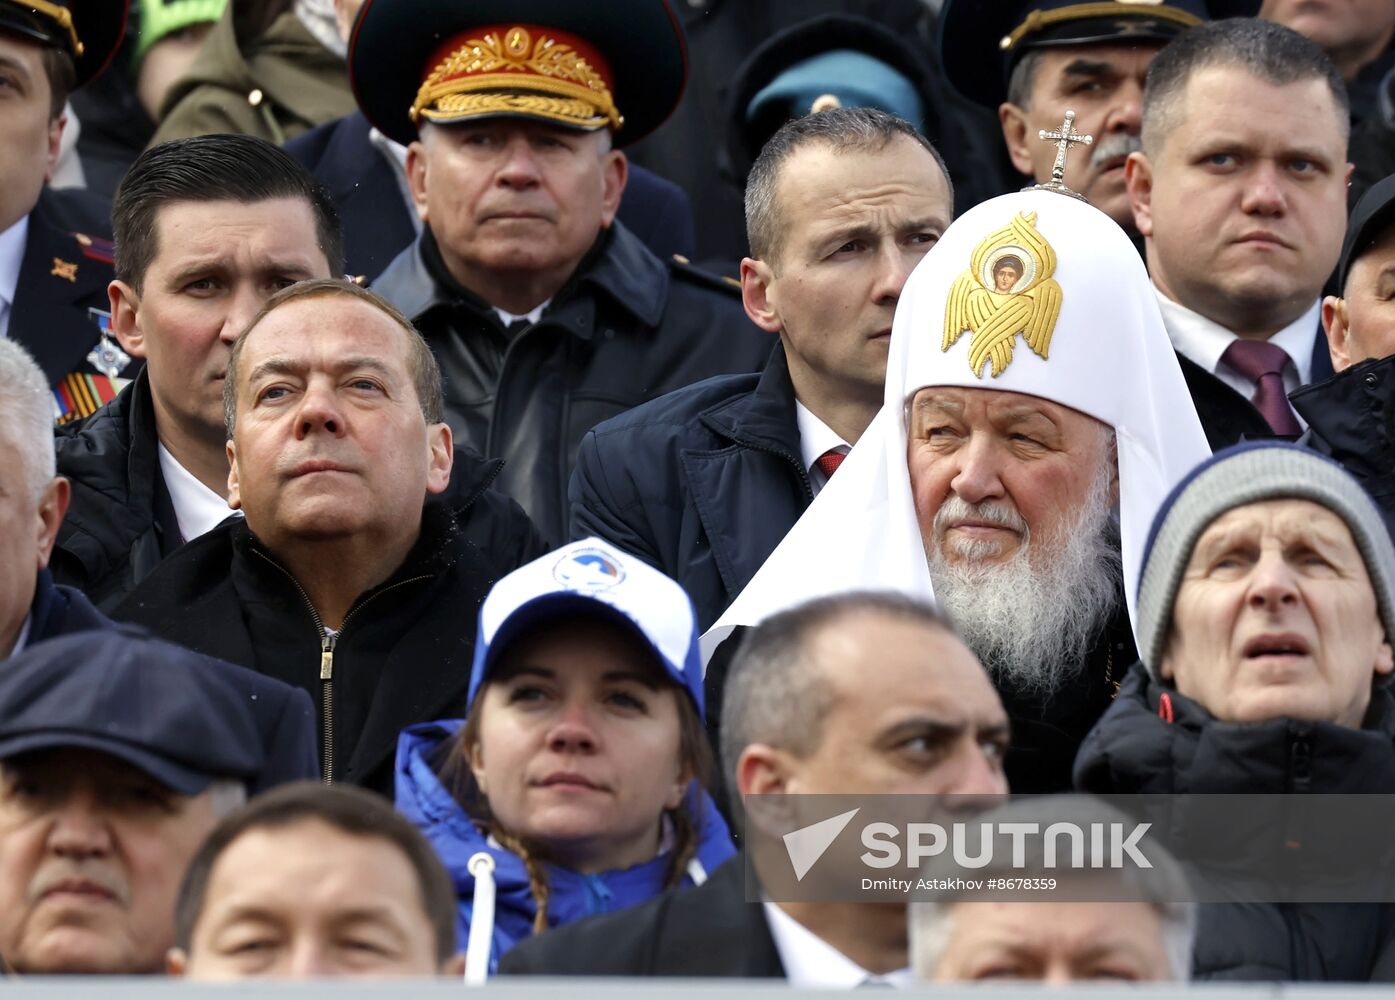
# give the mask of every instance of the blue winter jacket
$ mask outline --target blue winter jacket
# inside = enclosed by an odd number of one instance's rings
[[[447,720],[414,725],[399,736],[396,761],[396,808],[426,835],[452,877],[459,900],[457,934],[460,949],[466,949],[472,915],[475,880],[466,867],[470,856],[486,850],[495,860],[496,901],[490,965],[492,974],[501,956],[520,941],[532,935],[536,908],[524,862],[516,855],[486,838],[440,781],[431,763],[439,747],[457,732],[464,720]],[[551,928],[595,914],[616,911],[645,901],[663,892],[670,859],[666,854],[631,868],[587,875],[552,865],[545,866],[549,888],[546,920]],[[695,788],[702,804],[696,860],[706,874],[714,871],[735,853],[727,826],[707,793]],[[681,882],[682,886],[694,885],[690,873]]]

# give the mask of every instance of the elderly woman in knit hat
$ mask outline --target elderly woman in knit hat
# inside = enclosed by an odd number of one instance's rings
[[[1393,670],[1390,636],[1395,635],[1395,550],[1375,503],[1346,471],[1325,457],[1291,444],[1257,443],[1226,449],[1199,466],[1169,496],[1155,518],[1145,555],[1137,597],[1140,662],[1125,679],[1115,701],[1083,743],[1075,763],[1076,788],[1097,793],[1395,793],[1395,704],[1385,686]],[[1371,905],[1238,906],[1203,906],[1195,963],[1196,978],[1368,980],[1385,968],[1380,956],[1391,941],[1390,908]]]

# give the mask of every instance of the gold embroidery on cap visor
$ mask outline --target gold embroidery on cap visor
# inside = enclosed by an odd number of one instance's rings
[[[514,114],[545,119],[580,129],[620,128],[624,121],[601,74],[573,47],[543,34],[534,39],[526,29],[514,26],[502,34],[492,31],[477,39],[469,39],[434,68],[420,88],[410,112],[411,120],[447,123],[500,114]]]
[[[1053,277],[1057,259],[1053,248],[1035,228],[1037,213],[1018,213],[1008,226],[987,236],[973,251],[969,268],[954,280],[947,299],[942,351],[948,352],[966,331],[973,333],[969,346],[969,366],[980,380],[986,363],[991,364],[991,376],[998,377],[1012,362],[1016,335],[1021,334],[1034,352],[1046,361],[1062,302],[1062,290]]]
[[[61,29],[66,33],[71,43],[72,55],[76,58],[80,58],[84,53],[85,47],[78,35],[74,23],[71,11],[67,8],[44,0],[25,0],[15,6],[26,7],[56,22]]]
[[[1158,3],[1146,3],[1139,0],[1102,0],[1071,5],[1047,11],[1035,9],[1011,32],[1000,39],[999,48],[1004,51],[1011,51],[1028,36],[1060,23],[1078,20],[1144,16],[1156,20],[1167,20],[1184,27],[1192,27],[1201,23],[1201,19],[1190,12]]]

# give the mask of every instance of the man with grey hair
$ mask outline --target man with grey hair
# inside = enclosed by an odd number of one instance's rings
[[[928,982],[1032,981],[1055,986],[1084,981],[1130,982],[1171,981],[1182,983],[1190,980],[1197,914],[1182,867],[1160,845],[1150,844],[1145,856],[1152,867],[1107,868],[1102,846],[1082,835],[1079,856],[1047,854],[1047,837],[1020,837],[1006,832],[1004,824],[1031,824],[1047,833],[1058,824],[1086,831],[1095,823],[1135,825],[1126,814],[1105,803],[1082,795],[1030,798],[982,813],[974,823],[994,824],[996,832],[991,862],[972,871],[972,881],[1050,879],[1053,888],[1019,891],[1016,899],[994,891],[979,899],[961,886],[967,870],[954,866],[941,854],[920,870],[921,878],[949,885],[931,900],[909,906],[912,965],[917,979]],[[1057,857],[1071,857],[1070,864],[1058,863]]]
[[[702,627],[710,625],[746,584],[827,481],[881,406],[893,314],[905,279],[951,221],[954,194],[939,152],[909,123],[873,108],[836,108],[788,122],[767,142],[748,176],[745,201],[750,255],[742,263],[743,302],[750,320],[780,340],[763,373],[716,377],[674,392],[599,425],[583,438],[570,490],[572,538],[599,536],[655,565],[681,583],[693,598]]]
[[[493,580],[542,553],[544,547],[518,506],[489,489],[500,464],[452,449],[451,431],[444,421],[439,368],[422,338],[391,304],[350,282],[323,278],[294,284],[270,297],[230,350],[224,391],[230,505],[246,514],[184,546],[130,593],[114,616],[146,625],[161,636],[303,688],[318,700],[324,777],[390,792],[397,733],[410,724],[449,716],[464,702],[473,654],[473,614]],[[459,502],[437,502],[449,484],[459,489]]]
[[[48,564],[70,497],[68,480],[56,476],[52,429],[53,399],[47,380],[37,364],[17,342],[0,337],[0,453],[9,457],[0,464],[0,661],[29,644],[51,636],[87,628],[100,628],[109,624],[80,591],[53,583]]]
[[[1303,428],[1285,393],[1333,374],[1320,322],[1321,290],[1337,263],[1345,230],[1349,124],[1347,94],[1340,76],[1319,47],[1294,31],[1262,20],[1236,19],[1196,28],[1169,45],[1149,67],[1141,150],[1132,154],[1125,168],[1129,193],[1165,324],[1213,449],[1247,438],[1297,436]]]
[[[1008,740],[1008,718],[982,666],[931,606],[897,594],[857,592],[822,598],[773,616],[751,631],[732,663],[722,722],[722,757],[733,798],[826,795],[991,796],[1008,791],[1001,764]],[[746,893],[746,864],[739,858],[725,865],[700,887],[666,894],[628,911],[575,923],[528,940],[504,956],[500,972],[513,974],[782,977],[795,987],[898,984],[908,981],[905,904],[757,900]],[[778,837],[747,837],[754,875],[765,887],[788,875],[789,860]]]
[[[567,529],[567,485],[581,438],[597,423],[665,393],[717,374],[756,371],[769,356],[769,341],[743,316],[731,284],[693,268],[685,258],[659,259],[616,217],[629,172],[623,148],[657,128],[680,101],[688,65],[681,27],[667,0],[632,0],[624,4],[558,3],[554,0],[475,0],[467,4],[422,0],[366,0],[348,49],[351,81],[365,116],[385,136],[407,146],[406,175],[423,232],[372,284],[419,326],[446,373],[446,417],[457,442],[505,462],[496,486],[521,504],[548,540],[560,543]]]

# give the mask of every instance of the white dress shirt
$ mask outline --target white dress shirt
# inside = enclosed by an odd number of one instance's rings
[[[7,657],[0,657],[1,660],[10,658],[18,654],[25,648],[31,628],[32,618],[32,613],[26,615],[13,647]]]
[[[26,244],[29,217],[26,215],[0,235],[0,337],[8,336],[9,321],[16,292]]]
[[[835,449],[846,455],[852,447],[811,411],[796,399],[796,420],[800,438],[801,456],[814,495],[817,496],[828,480],[828,476],[814,463],[829,450]]]
[[[1221,357],[1237,336],[1219,324],[1175,302],[1157,289],[1157,297],[1165,327],[1175,350],[1228,385],[1247,399],[1252,399],[1257,389],[1256,384],[1221,361]],[[1310,381],[1314,339],[1319,328],[1321,305],[1320,298],[1299,318],[1273,335],[1268,341],[1282,348],[1290,359],[1283,372],[1285,391],[1290,392]]]
[[[773,902],[766,900],[762,905],[773,940],[791,986],[809,988],[850,988],[877,983],[900,987],[909,986],[913,980],[908,967],[882,975],[870,973],[802,925]]]
[[[225,498],[212,490],[185,469],[161,443],[158,447],[161,472],[173,505],[182,540],[188,542],[211,530],[234,514],[240,517],[242,512],[229,509]]]

